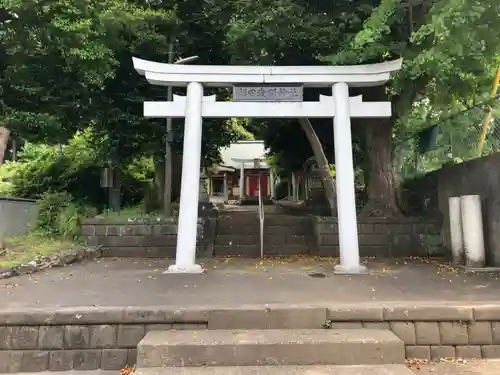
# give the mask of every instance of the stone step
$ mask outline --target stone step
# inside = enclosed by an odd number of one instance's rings
[[[258,219],[253,219],[247,221],[233,220],[235,221],[227,220],[218,220],[216,227],[217,233],[224,234],[241,234],[260,233],[260,223]],[[277,222],[266,219],[264,221],[264,229],[267,234],[301,234],[312,233],[313,229],[311,223],[306,222],[304,223]]]
[[[250,234],[217,234],[215,238],[215,244],[218,245],[230,246],[235,245],[255,245],[260,244],[260,233],[252,233]],[[307,243],[307,239],[305,235],[284,234],[280,235],[276,235],[270,234],[266,231],[264,231],[264,243],[270,245],[278,245],[282,246],[287,245],[303,245]]]
[[[218,366],[251,366],[268,365],[272,366],[291,365],[301,366],[314,365],[361,365],[384,364],[404,364],[405,356],[404,342],[388,330],[351,329],[337,330],[315,329],[317,330],[225,330],[175,331],[150,331],[137,346],[137,368],[164,367]]]
[[[216,230],[217,234],[228,234],[243,235],[260,234],[260,223],[256,223],[252,225],[237,225],[233,224],[229,225],[223,225],[221,226],[217,225]],[[271,235],[284,235],[289,234],[300,235],[313,234],[313,229],[309,230],[308,227],[300,226],[281,226],[275,225],[271,226],[264,222],[264,233]]]
[[[302,225],[307,223],[311,223],[311,218],[306,216],[281,215],[275,214],[270,215],[265,215],[264,219],[271,225]],[[259,222],[259,216],[257,212],[253,214],[237,215],[220,215],[218,218],[219,223],[223,222],[234,223],[250,223]]]
[[[136,375],[328,375],[332,374],[339,375],[415,375],[404,365],[364,365],[342,366],[330,366],[255,366],[211,367],[207,366],[201,367],[149,368],[136,370]]]
[[[252,258],[256,258],[260,257],[260,238],[258,244],[248,245],[214,245],[214,252],[215,256],[219,257],[238,256]],[[310,250],[308,244],[294,245],[290,244],[280,245],[281,244],[274,245],[264,242],[264,256],[287,256],[305,254],[309,254]]]

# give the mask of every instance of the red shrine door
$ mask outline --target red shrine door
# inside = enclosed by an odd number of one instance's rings
[[[248,175],[249,181],[249,195],[253,197],[258,197],[258,187],[259,175],[250,175],[249,177]],[[262,175],[261,178],[261,193],[263,197],[267,197],[267,175]]]

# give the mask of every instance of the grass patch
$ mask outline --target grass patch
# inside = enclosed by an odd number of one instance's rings
[[[52,238],[35,233],[24,236],[10,238],[5,241],[5,248],[0,251],[0,268],[12,268],[36,259],[42,256],[49,256],[59,252],[66,251],[72,248],[73,242],[56,238]]]

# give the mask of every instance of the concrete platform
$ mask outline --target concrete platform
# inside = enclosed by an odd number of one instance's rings
[[[138,259],[105,259],[95,262],[76,264],[70,267],[50,269],[44,272],[0,281],[0,310],[17,310],[71,307],[88,307],[161,306],[175,308],[197,308],[201,306],[213,308],[235,308],[245,305],[320,305],[365,303],[432,304],[479,304],[500,304],[500,282],[498,274],[469,274],[438,260],[420,259],[380,260],[363,260],[371,273],[364,275],[349,276],[333,274],[333,267],[339,259],[328,258],[294,257],[286,259],[218,259],[199,261],[208,270],[206,275],[164,275],[160,273],[171,264],[172,260]],[[317,273],[324,277],[310,277]]]
[[[403,364],[405,359],[405,350],[403,341],[387,330],[352,329],[346,330],[317,330],[290,330],[262,330],[156,331],[149,332],[137,346],[137,368],[167,367],[209,366],[310,365],[340,365]]]
[[[343,375],[414,375],[405,365],[374,365],[368,366],[357,366],[264,366],[218,367],[164,368],[155,368],[138,370],[136,375],[324,375],[328,374]]]
[[[80,370],[97,369],[117,370],[136,363],[136,347],[147,332],[160,330],[269,329],[319,329],[324,326],[333,329],[383,329],[391,332],[405,342],[406,357],[429,360],[437,358],[500,358],[500,282],[498,274],[469,274],[442,261],[430,259],[364,260],[369,270],[369,274],[352,276],[333,275],[332,270],[338,259],[326,258],[295,257],[286,259],[215,259],[202,262],[208,272],[204,275],[164,275],[160,273],[172,263],[168,260],[120,259],[106,259],[0,281],[0,372]]]

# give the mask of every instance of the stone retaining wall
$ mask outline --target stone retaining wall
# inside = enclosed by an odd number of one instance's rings
[[[443,254],[441,231],[441,224],[437,219],[409,218],[404,217],[396,219],[374,218],[358,218],[358,234],[361,256],[383,256],[390,257],[417,256],[430,255],[435,256]],[[314,229],[317,248],[320,256],[339,256],[338,231],[338,219],[331,217],[314,217]]]
[[[149,330],[192,329],[319,329],[323,328],[338,329],[364,328],[371,329],[391,329],[405,344],[407,358],[436,359],[444,357],[479,358],[500,358],[500,305],[457,306],[413,304],[406,306],[382,306],[378,305],[295,308],[252,307],[239,309],[171,310],[156,308],[89,308],[18,312],[0,312],[0,373],[21,372],[104,369],[115,370],[135,364],[137,344]]]
[[[207,329],[206,317],[192,313],[185,315],[181,312],[157,312],[138,309],[120,309],[108,310],[90,309],[47,313],[40,312],[28,314],[21,313],[17,316],[0,313],[0,335],[0,373],[81,370],[118,370],[127,366],[134,367],[136,360],[136,346],[149,330]]]
[[[407,358],[433,359],[448,358],[500,358],[500,306],[492,306],[484,305],[475,307],[433,306],[414,306],[410,307],[349,309],[340,308],[328,310],[328,327],[334,329],[348,328],[389,329],[405,343],[406,353]]]
[[[177,233],[177,223],[172,221],[154,217],[134,219],[134,218],[113,219],[113,220],[99,217],[85,220],[82,225],[82,234],[88,246],[101,246],[105,257],[141,257],[164,258],[174,258],[176,253]],[[201,218],[198,225],[198,240],[197,251],[202,252],[205,247],[205,226],[207,219]]]

